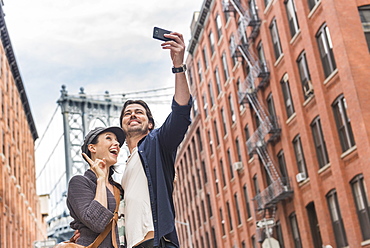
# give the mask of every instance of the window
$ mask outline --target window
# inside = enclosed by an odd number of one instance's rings
[[[223,185],[221,186],[225,187],[226,185],[226,181],[224,168],[222,159],[220,159],[220,166],[221,170],[222,180]]]
[[[212,206],[211,202],[210,195],[211,194],[207,193],[207,201],[208,209],[209,217],[212,217],[213,215]]]
[[[198,60],[197,65],[198,71],[199,83],[201,83],[203,81],[202,68],[200,60]]]
[[[229,45],[231,53],[234,53],[230,55],[232,56],[233,67],[234,66],[236,65],[238,61],[238,57],[235,55],[236,45],[235,39],[233,34],[230,36]]]
[[[203,177],[204,183],[207,183],[208,181],[207,172],[206,165],[204,161],[202,161],[202,165]]]
[[[213,142],[212,138],[211,133],[212,132],[208,131],[208,137],[209,141],[210,153],[212,156],[213,152]]]
[[[244,45],[248,45],[248,40],[246,32],[247,28],[247,26],[244,18],[240,17],[239,17],[237,25],[238,25],[238,38],[239,42]]]
[[[214,72],[216,80],[217,90],[217,94],[218,96],[221,92],[221,83],[219,74],[217,66]]]
[[[235,123],[236,119],[236,114],[234,108],[233,102],[232,99],[232,95],[230,94],[228,98],[229,105],[231,118],[233,124]]]
[[[230,203],[227,201],[226,203],[228,215],[230,230],[231,232],[233,229],[233,224],[230,208]]]
[[[269,29],[270,27],[270,32],[272,39],[274,51],[275,57],[275,58],[277,61],[282,54],[282,50],[279,35],[277,26],[276,19],[273,19],[272,24],[271,22]]]
[[[213,105],[214,107],[215,102],[214,97],[212,83],[211,79],[208,84],[208,89],[210,97],[211,103],[210,101],[211,107],[211,109]]]
[[[236,148],[237,152],[237,161],[240,161],[241,163],[242,159],[241,151],[240,149],[239,138],[237,137],[235,141]]]
[[[236,204],[237,215],[238,225],[241,225],[242,224],[241,217],[240,209],[239,204],[238,197],[236,193],[234,194],[235,206]]]
[[[253,157],[253,148],[248,141],[250,137],[249,125],[247,123],[246,126],[244,128],[244,132],[245,138],[247,142],[246,141],[249,159]]]
[[[308,172],[307,172],[305,160],[303,151],[300,136],[298,135],[294,138],[293,143],[293,145],[295,153],[296,161],[299,173],[305,173],[306,177],[308,177]]]
[[[214,122],[213,122],[216,136],[217,147],[220,143],[219,136],[218,132],[217,123],[215,119]]]
[[[217,247],[217,243],[218,245],[217,241],[216,236],[217,238],[215,229],[213,226],[212,228],[211,231],[212,229],[211,235],[212,233],[213,247]]]
[[[262,68],[262,71],[265,66],[267,69],[267,65],[265,55],[263,48],[263,46],[262,42],[260,42],[257,47],[258,57],[260,62],[262,66],[261,70]]]
[[[364,241],[370,239],[370,206],[367,193],[366,188],[362,174],[355,176],[351,181],[351,185],[354,199],[356,207],[358,217],[362,233],[362,236]]]
[[[288,175],[286,167],[286,163],[285,159],[284,152],[282,149],[277,155],[279,167],[282,179],[282,181],[284,185],[288,185],[289,183]]]
[[[251,213],[249,199],[247,188],[246,183],[243,187],[244,199],[246,207],[247,217],[249,218],[251,217]]]
[[[283,79],[282,78],[281,84],[284,100],[285,105],[287,114],[287,117],[290,118],[293,114],[295,112],[293,103],[290,88],[287,74],[286,73]]]
[[[254,234],[251,238],[252,246],[252,248],[257,248],[257,242]]]
[[[355,146],[355,143],[353,134],[351,126],[350,120],[347,115],[347,106],[346,101],[343,95],[341,95],[336,99],[332,105],[334,115],[338,132],[342,149],[343,152],[347,151],[351,147]]]
[[[320,230],[316,212],[314,202],[310,202],[306,207],[307,214],[310,226],[310,228],[312,239],[312,247],[317,248],[322,248],[323,246]]]
[[[222,207],[221,209],[220,207],[219,211],[220,217],[222,228],[222,235],[224,236],[226,234],[225,227],[225,221],[223,217]]]
[[[204,201],[202,199],[201,202],[201,206],[202,214],[203,222],[205,223],[207,221],[205,209]]]
[[[334,234],[336,241],[337,247],[346,247],[348,244],[346,235],[340,210],[337,197],[336,190],[334,189],[328,193],[326,197],[327,199],[330,214],[332,222],[334,233]]]
[[[208,109],[207,98],[206,94],[203,94],[202,101],[203,99],[203,106],[205,118],[207,118],[208,114]]]
[[[269,118],[273,126],[276,127],[278,126],[275,108],[272,94],[271,92],[268,96],[267,100],[267,104],[269,116]]]
[[[255,193],[254,191],[255,195],[257,195],[261,192],[260,191],[258,183],[257,175],[254,175],[253,178],[253,182]]]
[[[333,51],[333,47],[330,34],[329,32],[329,28],[325,25],[323,25],[318,32],[316,36],[317,41],[321,58],[323,68],[325,77],[326,79],[336,68],[336,63],[334,57]]]
[[[218,180],[216,168],[213,169],[213,170],[215,181],[216,192],[218,195],[219,191],[219,180]]]
[[[306,53],[304,52],[302,52],[298,58],[297,60],[297,64],[299,71],[302,88],[304,94],[305,100],[314,94],[313,87],[311,81],[309,69],[307,63],[306,57]]]
[[[222,55],[222,61],[224,76],[225,81],[227,81],[229,77],[228,65],[227,62],[226,55],[225,51]]]
[[[227,135],[227,128],[225,115],[224,110],[225,109],[221,108],[221,113],[223,125],[224,136]]]
[[[308,0],[309,9],[311,10],[322,0]]]
[[[205,63],[205,69],[207,69],[209,65],[208,59],[206,46],[204,46],[202,51],[203,55],[204,65]]]
[[[189,83],[192,87],[193,83],[193,79],[194,81],[192,71],[193,71],[193,67],[192,67],[187,70],[187,71],[189,82]]]
[[[196,96],[194,96],[193,99],[194,99],[193,102],[193,107],[192,109],[193,113],[193,117],[197,116],[199,112],[198,111],[198,102]]]
[[[318,161],[320,169],[324,166],[329,163],[329,159],[327,151],[326,146],[325,140],[322,131],[320,117],[316,117],[311,124],[311,129],[312,133]]]
[[[368,47],[369,53],[370,51],[370,5],[366,5],[366,6],[359,7],[359,13],[363,28],[364,32]]]
[[[217,14],[215,21],[216,22],[217,32],[217,39],[219,40],[221,38],[222,34],[222,25],[221,16]]]
[[[276,238],[279,243],[280,247],[280,248],[284,248],[285,247],[284,243],[283,234],[280,221],[276,221],[275,227],[273,228],[275,228]]]
[[[214,40],[214,37],[212,32],[210,32],[209,35],[209,40],[211,52],[211,57],[214,53],[215,51],[214,42],[215,44]]]
[[[227,151],[227,155],[229,164],[230,174],[231,178],[234,178],[234,173],[232,160],[231,156],[231,152],[229,148]]]
[[[258,15],[257,9],[258,9],[256,4],[255,1],[256,0],[249,0],[248,6],[249,4],[249,10],[251,18],[253,21],[257,21],[259,20]]]
[[[198,142],[198,146],[201,152],[202,151],[203,151],[202,141],[199,129],[197,129],[196,134]]]
[[[297,16],[295,5],[293,0],[286,0],[285,3],[286,10],[289,23],[289,25],[291,37],[292,38],[297,34],[299,30],[299,26]]]
[[[290,225],[295,248],[302,248],[302,245],[297,220],[295,213],[292,213],[289,217]]]

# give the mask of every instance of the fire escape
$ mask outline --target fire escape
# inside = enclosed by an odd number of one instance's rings
[[[266,223],[266,220],[270,220],[274,219],[276,205],[281,201],[290,197],[293,193],[288,178],[282,178],[280,173],[270,156],[268,150],[268,144],[272,144],[280,138],[281,129],[279,127],[276,117],[270,115],[265,111],[258,98],[257,92],[264,89],[269,80],[269,73],[266,62],[259,59],[253,53],[253,48],[249,46],[250,41],[254,41],[258,34],[261,23],[257,13],[257,8],[253,0],[249,1],[248,11],[244,8],[239,0],[230,0],[224,3],[224,11],[238,13],[239,15],[239,26],[237,31],[231,41],[230,48],[232,56],[242,57],[248,65],[249,72],[238,92],[240,105],[248,103],[254,110],[260,122],[260,124],[257,129],[246,142],[249,154],[257,153],[266,170],[271,182],[269,186],[255,196],[253,200],[255,205],[255,214],[258,230],[261,232],[266,225],[258,223]]]

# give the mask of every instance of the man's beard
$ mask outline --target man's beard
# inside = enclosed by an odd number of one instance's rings
[[[127,136],[130,137],[132,137],[140,135],[144,135],[148,134],[149,131],[148,126],[136,126],[134,127],[129,127],[127,132]]]

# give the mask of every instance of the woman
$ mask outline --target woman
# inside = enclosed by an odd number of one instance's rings
[[[113,217],[116,206],[116,201],[114,195],[114,187],[118,187],[122,197],[123,191],[121,186],[113,180],[112,176],[114,172],[113,164],[116,164],[120,148],[123,144],[125,139],[125,135],[122,129],[118,127],[98,127],[88,133],[81,148],[83,157],[90,165],[90,169],[86,171],[84,175],[77,175],[71,178],[68,189],[67,202],[71,217],[74,219],[70,225],[72,229],[78,230],[79,236],[76,243],[82,245],[87,246],[91,244],[101,232],[103,232],[107,225]],[[117,225],[113,233],[110,231],[99,247],[113,247],[113,238],[119,244]]]

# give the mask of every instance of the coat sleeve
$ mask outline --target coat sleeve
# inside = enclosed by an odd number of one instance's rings
[[[192,98],[191,96],[187,105],[181,106],[173,99],[171,109],[172,107],[172,111],[167,118],[163,124],[159,129],[159,135],[160,141],[162,145],[167,151],[172,152],[176,151],[177,148],[184,138],[184,137],[191,122],[190,112],[192,105]]]
[[[82,176],[76,176],[72,177],[69,183],[68,192],[67,198],[68,206],[71,212],[71,216],[77,219],[91,230],[96,233],[101,233],[109,222],[113,216],[113,213],[108,209],[103,206],[97,201],[94,200],[95,196],[96,186],[93,186],[86,177]]]

